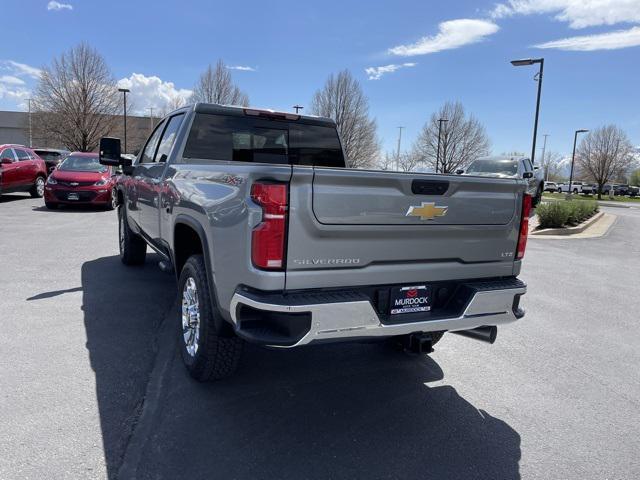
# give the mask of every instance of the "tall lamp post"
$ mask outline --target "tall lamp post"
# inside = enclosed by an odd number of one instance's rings
[[[438,173],[438,171],[440,160],[440,147],[441,137],[442,123],[450,121],[448,119],[440,118],[438,121],[439,124],[438,135],[437,151],[436,164],[435,173]],[[444,169],[444,164],[443,166],[443,171]]]
[[[535,164],[535,156],[537,133],[540,104],[543,75],[544,58],[538,58],[536,59],[528,59],[512,60],[511,64],[516,67],[523,66],[529,66],[535,64],[539,64],[539,71],[537,75],[538,79],[538,83],[536,107],[535,116],[533,136],[533,141],[531,159],[532,164]]]
[[[568,193],[569,197],[571,196],[572,192],[572,184],[574,168],[575,154],[578,133],[585,133],[589,131],[585,129],[580,129],[575,131],[572,158],[570,173],[569,189]]]
[[[123,88],[119,88],[118,91],[123,93],[124,103],[123,120],[124,118],[124,152],[122,153],[127,153],[127,109],[126,96],[130,91],[129,89]]]

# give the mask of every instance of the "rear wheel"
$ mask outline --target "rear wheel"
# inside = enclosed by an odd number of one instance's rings
[[[558,188],[557,191],[557,193],[562,193],[562,189],[560,188]]]
[[[121,205],[118,209],[119,231],[119,248],[121,261],[126,265],[139,265],[144,263],[146,256],[146,243],[143,238],[133,232],[130,228],[127,221],[125,208]]]
[[[534,207],[540,204],[540,203],[542,199],[543,190],[542,187],[539,187],[537,191],[536,195],[534,199]]]
[[[186,262],[182,270],[179,281],[180,301],[180,340],[182,357],[185,365],[191,376],[199,381],[217,380],[227,377],[236,371],[241,356],[243,343],[241,339],[234,334],[222,335],[217,326],[211,300],[211,291],[208,283],[204,259],[202,255],[193,255]]]
[[[45,182],[45,178],[41,176],[38,176],[34,184],[30,190],[29,192],[32,197],[37,198],[41,198],[44,196]]]

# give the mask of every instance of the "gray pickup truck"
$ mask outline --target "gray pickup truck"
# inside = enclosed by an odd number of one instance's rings
[[[265,110],[198,104],[174,111],[158,124],[134,162],[121,156],[119,139],[103,138],[100,144],[100,161],[106,165],[121,165],[124,173],[118,183],[119,248],[123,264],[143,264],[148,245],[161,256],[160,268],[177,273],[180,311],[176,312],[183,359],[191,375],[198,380],[219,379],[235,371],[244,340],[267,346],[285,348],[342,340],[363,341],[390,339],[414,352],[428,352],[447,330],[493,343],[497,326],[523,317],[520,299],[527,287],[517,277],[526,245],[531,196],[525,194],[526,183],[520,179],[372,171],[347,169],[335,123],[329,119]]]

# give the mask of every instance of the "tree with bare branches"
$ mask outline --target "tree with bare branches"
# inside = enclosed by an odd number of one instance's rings
[[[209,65],[205,71],[201,75],[197,83],[194,88],[191,98],[191,102],[197,102],[212,103],[224,105],[249,106],[249,96],[241,90],[234,83],[230,72],[222,60],[218,60],[215,66]]]
[[[52,61],[52,65],[43,68],[34,96],[34,122],[36,130],[48,138],[52,136],[60,140],[67,149],[81,151],[92,151],[96,149],[100,138],[109,134],[114,127],[121,109],[121,99],[117,91],[116,83],[104,59],[97,51],[86,44],[82,43]]]
[[[591,177],[598,185],[598,198],[600,199],[603,188],[611,179],[626,172],[632,163],[632,146],[625,132],[615,125],[607,125],[591,131],[583,138],[576,152],[576,161],[583,172]]]
[[[372,166],[376,161],[380,149],[377,137],[377,125],[375,119],[370,118],[368,100],[364,94],[359,83],[347,69],[335,75],[331,73],[322,89],[316,91],[311,103],[311,110],[313,114],[333,119],[336,123],[349,168],[364,168]]]
[[[560,163],[562,159],[562,155],[556,152],[546,151],[544,156],[541,160],[541,168],[543,169],[545,181],[551,181],[553,182],[560,181],[562,176],[561,173],[562,169]]]
[[[424,163],[421,157],[413,151],[403,152],[399,155],[395,152],[388,152],[376,162],[375,167],[377,169],[387,171],[391,171],[412,172],[419,171],[424,167]]]
[[[439,119],[447,119],[448,121],[442,123],[442,129],[440,137],[440,148],[438,172],[451,173],[459,169],[464,169],[475,159],[482,156],[488,155],[490,143],[484,128],[480,122],[472,115],[467,116],[463,106],[460,102],[446,102],[437,112],[433,113],[423,128],[414,145],[414,151],[423,158],[424,162],[435,170],[438,151]]]

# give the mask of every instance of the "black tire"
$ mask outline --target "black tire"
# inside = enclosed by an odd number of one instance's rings
[[[537,191],[536,195],[533,200],[533,207],[537,207],[541,202],[543,193],[543,191],[542,187],[539,187]]]
[[[29,191],[30,195],[34,198],[42,198],[44,195],[45,181],[45,177],[39,175],[36,179],[33,185]]]
[[[46,208],[50,209],[51,210],[56,210],[59,206],[60,205],[56,203],[46,202],[45,200],[45,204]]]
[[[234,334],[222,335],[218,327],[219,322],[224,320],[218,318],[211,301],[212,295],[208,282],[205,263],[203,255],[193,255],[186,262],[181,273],[179,283],[179,340],[182,357],[186,367],[192,377],[201,382],[221,379],[229,376],[236,371],[242,353],[243,341]],[[186,313],[193,301],[194,296],[196,307],[192,316]]]
[[[558,188],[557,191],[557,193],[562,193],[562,189],[560,188]]]
[[[118,202],[117,191],[114,187],[111,191],[111,197],[109,202],[105,205],[106,210],[113,210],[118,207]]]
[[[120,258],[123,264],[128,265],[140,265],[145,262],[147,245],[143,238],[137,235],[130,229],[126,216],[126,212],[123,206],[119,206],[118,211],[119,237],[119,242]]]

